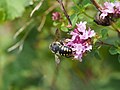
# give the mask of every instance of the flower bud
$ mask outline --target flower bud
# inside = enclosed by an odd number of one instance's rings
[[[60,19],[60,13],[58,12],[53,12],[52,15],[52,20],[55,21]]]

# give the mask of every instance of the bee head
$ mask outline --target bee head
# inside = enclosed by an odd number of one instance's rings
[[[50,44],[49,48],[53,53],[57,53],[59,50],[59,46],[61,45],[60,42],[54,42]]]

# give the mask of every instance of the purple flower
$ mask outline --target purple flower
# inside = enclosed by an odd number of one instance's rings
[[[102,13],[100,17],[104,19],[105,17],[106,16],[111,13],[114,13],[115,12],[114,7],[115,6],[114,3],[106,2],[105,2],[103,7],[101,11]]]
[[[60,13],[59,12],[55,12],[53,13],[52,14],[52,20],[55,21],[60,19]]]
[[[101,11],[101,13],[100,18],[104,19],[105,17],[111,15],[112,14],[114,16],[118,16],[119,13],[120,15],[120,2],[111,3],[109,2],[105,2],[104,5],[100,11]]]
[[[77,24],[76,23],[76,27],[72,32],[71,30],[70,36],[71,34],[71,39],[67,39],[67,41],[68,41],[65,45],[71,48],[72,48],[73,52],[74,59],[82,61],[82,57],[85,52],[86,54],[86,52],[91,50],[92,48],[91,42],[91,38],[95,36],[95,33],[93,29],[92,31],[89,27],[87,31],[86,27],[86,23],[88,22],[81,22]]]
[[[115,2],[115,10],[116,14],[120,14],[120,2]]]

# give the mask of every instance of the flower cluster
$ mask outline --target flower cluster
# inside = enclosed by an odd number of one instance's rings
[[[81,62],[83,54],[86,52],[91,50],[92,49],[91,40],[92,37],[96,35],[95,34],[94,30],[92,30],[89,28],[88,27],[88,31],[86,25],[87,22],[81,22],[78,24],[76,24],[76,28],[72,31],[71,31],[70,35],[72,36],[71,39],[67,39],[68,43],[67,41],[66,46],[70,47],[71,49],[72,47],[74,59],[80,60]]]
[[[60,19],[60,13],[58,12],[53,12],[52,15],[52,20],[55,21]]]
[[[110,16],[109,15],[113,17],[118,18],[120,17],[120,2],[114,2],[116,3],[109,2],[105,2],[104,5],[100,11],[101,11],[101,14],[100,16],[103,20],[106,16]]]

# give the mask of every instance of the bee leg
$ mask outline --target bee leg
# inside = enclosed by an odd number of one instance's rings
[[[55,54],[55,61],[56,65],[60,64],[60,60],[61,61],[59,56]]]

